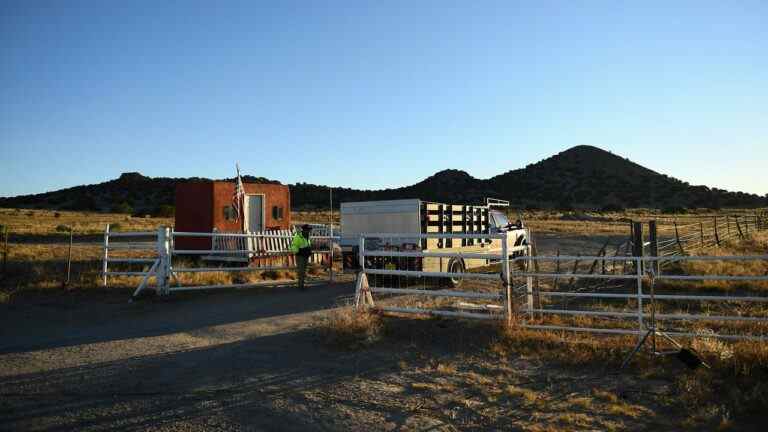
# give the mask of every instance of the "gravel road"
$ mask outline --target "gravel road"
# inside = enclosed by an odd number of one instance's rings
[[[45,294],[1,307],[0,325],[0,430],[278,430],[343,429],[353,426],[341,419],[313,410],[298,390],[340,381],[397,365],[374,362],[376,353],[360,354],[332,352],[322,348],[312,327],[340,299],[353,293],[352,284],[316,285],[304,293],[287,286],[258,291],[238,290],[180,296],[127,304],[125,293],[68,295]]]

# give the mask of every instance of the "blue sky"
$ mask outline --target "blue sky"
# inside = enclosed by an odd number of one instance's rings
[[[34,193],[109,180],[126,171],[169,177],[231,177],[237,160],[244,172],[290,183],[305,182],[360,188],[394,187],[412,184],[444,168],[458,168],[482,179],[524,166],[578,144],[593,144],[690,183],[768,194],[768,2],[674,1],[672,2],[348,1],[211,2],[105,1],[5,1],[0,4],[0,196]]]

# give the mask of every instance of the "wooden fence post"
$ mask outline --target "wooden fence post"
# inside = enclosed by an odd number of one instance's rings
[[[739,237],[743,239],[744,237],[741,227],[739,223],[739,219],[738,216],[735,216],[735,221],[739,236]]]
[[[729,239],[731,234],[730,223],[730,217],[731,216],[727,215],[726,216],[727,238]]]
[[[643,256],[643,245],[642,222],[633,222],[633,251],[632,255],[636,257]],[[642,271],[641,269],[635,269],[635,272],[638,273]],[[635,261],[637,267],[638,261]]]
[[[749,233],[749,222],[748,215],[744,217],[745,235],[748,235]]]
[[[656,220],[652,220],[648,221],[649,227],[650,255],[653,257],[658,257],[658,250],[657,229]],[[653,262],[652,267],[654,271],[657,276],[659,274],[660,264],[658,260]]]
[[[699,223],[700,227],[700,245],[701,249],[704,249],[704,237],[703,222],[701,222]]]
[[[675,221],[673,221],[675,232],[676,242],[680,250],[681,255],[685,255],[685,251],[681,242],[680,239],[678,228],[677,224],[675,219]]]
[[[715,216],[714,219],[714,233],[716,245],[719,247],[720,245],[720,241],[719,237],[718,228],[717,216]]]

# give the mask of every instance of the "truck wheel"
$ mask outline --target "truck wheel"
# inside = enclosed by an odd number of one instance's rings
[[[465,269],[463,261],[459,259],[454,258],[449,262],[448,267],[448,271],[452,273],[464,273]],[[456,288],[460,287],[463,281],[463,277],[452,277],[448,278],[447,285],[450,287]]]

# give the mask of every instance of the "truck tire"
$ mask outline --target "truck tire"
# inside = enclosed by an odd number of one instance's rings
[[[465,273],[465,266],[463,260],[461,259],[452,258],[449,262],[447,266],[448,272],[455,273]],[[446,278],[446,286],[454,288],[457,288],[461,286],[463,282],[463,277],[452,277],[450,278]]]

